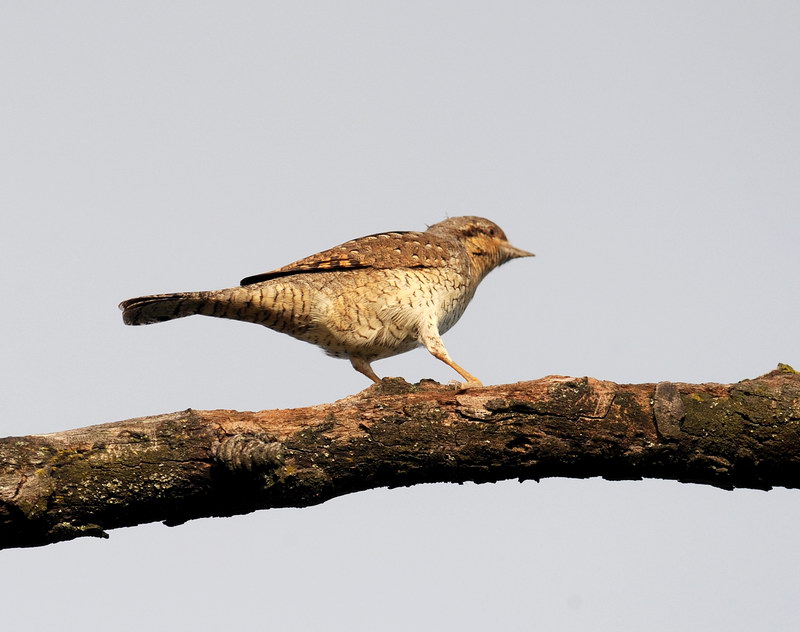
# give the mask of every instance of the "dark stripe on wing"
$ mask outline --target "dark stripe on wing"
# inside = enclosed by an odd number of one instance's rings
[[[374,234],[353,240],[272,271],[247,277],[239,283],[244,286],[297,274],[355,270],[369,268],[379,269],[440,267],[446,263],[447,244],[440,239],[425,233],[406,231]]]

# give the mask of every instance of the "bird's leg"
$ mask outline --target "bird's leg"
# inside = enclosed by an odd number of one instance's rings
[[[381,379],[375,374],[371,367],[369,362],[362,358],[352,357],[350,359],[352,367],[357,371],[361,373],[376,383],[381,383]]]
[[[434,327],[428,327],[419,331],[419,340],[433,356],[447,364],[461,375],[466,381],[466,386],[473,387],[478,387],[483,386],[481,381],[454,362],[450,357],[438,333]]]

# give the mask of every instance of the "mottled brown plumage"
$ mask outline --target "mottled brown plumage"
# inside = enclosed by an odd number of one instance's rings
[[[480,385],[480,381],[451,360],[440,338],[460,318],[481,280],[493,269],[511,259],[533,255],[509,245],[504,232],[491,221],[477,217],[455,217],[435,224],[423,232],[389,232],[358,238],[269,272],[245,278],[238,287],[214,291],[155,295],[130,299],[120,304],[125,324],[138,325],[159,322],[196,314],[253,322],[320,346],[331,356],[349,359],[354,368],[376,382],[380,381],[371,368],[371,361],[403,353],[421,345],[464,377],[469,385]]]

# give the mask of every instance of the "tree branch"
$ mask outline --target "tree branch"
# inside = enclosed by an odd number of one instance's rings
[[[160,521],[173,526],[194,518],[241,514],[264,508],[309,506],[343,494],[383,486],[402,486],[425,482],[487,482],[511,478],[528,479],[601,476],[608,479],[662,478],[732,488],[800,487],[800,375],[785,364],[769,374],[732,385],[671,383],[624,385],[593,379],[555,376],[514,384],[459,390],[426,380],[415,386],[396,378],[334,403],[299,409],[252,412],[191,410],[82,428],[52,434],[0,439],[0,548],[36,546],[83,536],[107,537],[106,529]]]

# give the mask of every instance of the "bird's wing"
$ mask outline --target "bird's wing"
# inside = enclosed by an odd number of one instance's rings
[[[272,271],[247,277],[240,281],[241,285],[249,285],[288,275],[369,268],[377,269],[402,268],[439,267],[446,265],[452,255],[452,243],[424,232],[390,232],[366,236],[346,242],[340,245],[302,259]]]

